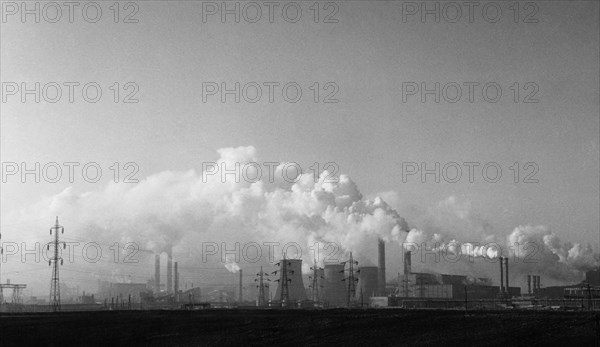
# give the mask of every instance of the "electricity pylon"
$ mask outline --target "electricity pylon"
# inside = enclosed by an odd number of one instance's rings
[[[268,274],[263,272],[263,269],[261,265],[260,273],[257,273],[258,278],[255,279],[255,282],[259,282],[258,286],[259,290],[258,299],[258,306],[261,307],[266,306],[267,299],[266,294],[265,288],[269,288],[269,287],[268,283],[264,283],[265,278],[264,277],[264,276],[268,276]],[[267,281],[270,281],[270,279],[266,278]]]
[[[280,267],[280,269],[273,272],[275,275],[278,271],[281,273],[279,279],[274,282],[280,282],[281,289],[280,294],[280,300],[282,307],[288,306],[289,296],[289,290],[288,283],[292,281],[292,280],[288,278],[288,273],[287,266],[291,266],[291,262],[288,262],[284,253],[283,260],[275,265]]]
[[[322,283],[323,282],[319,279],[324,279],[324,277],[319,275],[319,271],[323,270],[324,269],[317,266],[316,258],[314,261],[314,266],[309,269],[313,270],[313,275],[308,277],[311,281],[312,279],[312,284],[308,287],[312,289],[312,299],[315,304],[319,302],[320,301],[319,292],[319,287],[323,288]]]
[[[60,226],[58,221],[58,217],[56,217],[56,221],[54,226],[50,230],[50,234],[51,236],[54,230],[54,253],[53,257],[49,261],[49,265],[54,265],[53,270],[51,282],[50,297],[50,303],[53,312],[57,312],[61,311],[60,296],[59,268],[58,265],[59,259],[62,266],[63,260],[59,253],[59,230],[61,234],[64,233],[64,228]],[[66,243],[62,242],[63,248],[66,248]],[[48,244],[47,249],[50,250],[50,244]]]
[[[358,278],[355,277],[354,265],[358,265],[358,262],[353,260],[352,252],[350,252],[350,256],[348,261],[341,262],[342,265],[348,264],[348,276],[341,280],[343,281],[347,281],[348,286],[347,287],[347,306],[350,307],[354,303],[356,292],[356,282],[358,282]],[[340,271],[344,272],[345,270]]]

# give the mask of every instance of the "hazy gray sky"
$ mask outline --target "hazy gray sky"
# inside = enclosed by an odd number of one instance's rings
[[[139,1],[138,23],[114,23],[109,4],[103,2],[103,19],[92,25],[76,14],[74,23],[21,22],[19,16],[9,16],[1,28],[1,82],[98,82],[104,91],[100,102],[93,104],[83,101],[79,93],[74,103],[67,102],[65,94],[58,103],[21,102],[17,93],[2,103],[1,150],[2,162],[98,162],[106,169],[114,162],[137,162],[140,179],[163,170],[200,170],[203,162],[217,160],[219,148],[253,145],[261,161],[295,161],[307,167],[314,162],[337,162],[341,172],[350,175],[366,197],[385,192],[394,207],[414,205],[426,208],[453,195],[468,203],[493,226],[498,234],[507,234],[519,224],[546,225],[564,239],[597,245],[599,233],[599,3],[594,1],[538,2],[537,23],[522,23],[524,14],[532,12],[521,7],[519,23],[515,23],[508,2],[499,2],[503,12],[497,24],[485,21],[478,6],[473,23],[469,23],[466,12],[458,23],[435,22],[432,15],[423,22],[418,15],[402,19],[402,1],[339,1],[338,23],[321,23],[330,10],[320,9],[320,23],[314,23],[311,2],[298,2],[303,11],[299,22],[287,23],[277,11],[272,24],[264,18],[257,23],[235,23],[231,15],[224,24],[216,14],[203,21],[201,1]],[[422,183],[417,174],[402,183],[402,162],[434,163],[497,162],[504,172],[498,184],[485,182],[478,170],[473,184],[464,177],[457,183]],[[220,101],[219,94],[202,101],[202,82],[233,83],[296,82],[302,86],[302,99],[296,103],[285,102],[279,93],[270,104],[265,94],[258,103]],[[71,186],[78,191],[98,190],[111,178],[107,172],[100,183],[90,185],[78,177],[73,185],[64,179],[57,183],[21,183],[13,177],[2,186],[2,216],[15,212]],[[461,101],[435,103],[431,94],[423,104],[418,93],[402,102],[402,82],[426,82],[428,87],[455,82],[464,87]],[[133,82],[139,86],[138,103],[113,103],[111,84]],[[536,162],[538,183],[513,183],[512,163]],[[319,81],[323,99],[325,83],[332,82],[339,87],[338,103],[314,103],[310,86]],[[502,96],[496,104],[481,99],[481,87],[493,81],[502,87]],[[529,81],[539,87],[532,104],[521,102],[535,87],[524,89]],[[476,82],[474,103],[468,102],[466,82]],[[519,83],[519,103],[513,101],[512,84]],[[40,221],[45,229],[52,220]]]

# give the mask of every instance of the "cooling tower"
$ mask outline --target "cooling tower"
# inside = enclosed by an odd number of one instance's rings
[[[378,239],[378,278],[377,287],[382,292],[376,294],[386,295],[385,288],[386,281],[385,252],[385,244],[383,239]]]
[[[356,296],[357,302],[361,303],[361,290],[362,292],[362,302],[368,303],[370,297],[378,295],[378,284],[379,276],[378,267],[372,266],[366,267],[360,267],[357,276],[358,280],[356,288]]]
[[[287,272],[288,286],[288,303],[293,303],[299,300],[307,300],[306,291],[303,283],[302,274],[302,259],[286,259],[280,261],[279,276],[279,280],[277,289],[273,299],[279,301],[281,297],[281,291],[284,284],[282,280],[283,275],[284,261],[286,262],[285,268]]]
[[[157,254],[155,256],[155,290],[157,293],[160,292],[160,256],[161,255]]]
[[[412,273],[411,262],[411,255],[412,257],[411,251],[405,251],[404,256],[404,275],[409,275]]]
[[[333,306],[340,305],[338,306],[346,305],[347,295],[345,284],[342,280],[344,279],[344,265],[338,264],[329,264],[324,266],[324,276],[323,301]]]

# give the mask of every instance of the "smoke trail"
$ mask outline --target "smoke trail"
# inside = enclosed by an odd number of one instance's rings
[[[581,271],[597,266],[598,258],[589,245],[563,243],[544,226],[518,226],[509,236],[500,236],[485,219],[475,213],[471,205],[451,196],[429,209],[420,211],[412,224],[418,227],[410,230],[405,220],[383,198],[366,199],[349,176],[341,174],[336,182],[328,179],[329,173],[324,172],[315,180],[312,173],[300,175],[293,184],[283,179],[281,163],[275,170],[275,179],[271,182],[266,177],[255,182],[235,181],[232,177],[222,182],[220,175],[209,176],[203,183],[202,173],[191,170],[183,172],[165,171],[149,176],[136,185],[109,183],[100,190],[82,193],[70,188],[2,221],[26,226],[19,233],[20,241],[40,239],[40,225],[30,221],[41,221],[44,228],[59,215],[67,230],[67,236],[106,244],[134,242],[144,249],[160,252],[173,245],[174,256],[179,259],[182,270],[200,262],[203,242],[212,242],[231,248],[237,243],[262,242],[297,243],[304,251],[302,257],[306,271],[315,254],[307,252],[317,242],[332,242],[340,247],[339,260],[343,260],[345,252],[353,251],[362,265],[372,264],[376,260],[377,238],[383,238],[391,247],[405,242],[425,243],[429,249],[450,254],[464,254],[477,259],[494,261],[500,254],[499,249],[484,246],[493,241],[509,256],[524,260],[529,256],[528,250],[514,247],[515,241],[522,245],[529,242],[539,247],[539,257],[533,265],[522,263],[510,268],[516,273],[534,270],[556,279],[577,279]],[[471,274],[476,277],[486,277],[497,268],[478,263],[458,261],[434,264],[429,270]],[[224,163],[229,168],[258,161],[255,147],[220,148],[218,164]],[[143,261],[148,259],[149,267],[130,268],[129,273],[137,271],[136,282],[153,274],[149,253],[139,253]],[[229,262],[219,254],[212,261],[231,271],[246,265],[234,260]],[[96,263],[95,269],[106,267],[105,272],[112,273],[113,264]],[[397,257],[392,247],[388,254],[388,261]]]
[[[29,220],[53,221],[55,215],[59,215],[68,232],[65,236],[107,244],[134,242],[144,249],[161,252],[172,246],[175,258],[181,259],[182,267],[199,262],[203,242],[214,242],[232,248],[236,243],[261,242],[297,243],[303,250],[303,263],[312,263],[313,255],[307,251],[317,242],[331,242],[339,245],[342,251],[368,252],[378,238],[399,242],[407,230],[406,222],[382,199],[364,199],[356,184],[346,175],[340,175],[338,181],[332,181],[327,170],[315,180],[312,173],[300,175],[293,184],[282,178],[282,164],[276,168],[273,183],[264,178],[256,182],[236,181],[231,175],[224,182],[219,175],[209,176],[207,181],[203,182],[202,173],[191,170],[183,172],[165,171],[149,176],[135,185],[110,183],[98,191],[79,193],[69,188],[19,214],[16,223],[25,223]],[[255,147],[220,148],[218,164],[224,163],[229,168],[257,161]],[[223,263],[229,271],[236,271],[236,262],[227,262],[217,255],[213,261]],[[33,230],[40,230],[38,226],[23,231],[22,239],[39,237]],[[143,274],[153,274],[151,267],[138,270]],[[100,262],[95,264],[96,268],[103,266]]]
[[[600,263],[599,253],[593,251],[591,245],[574,244],[567,242],[563,243],[558,236],[547,227],[542,225],[534,226],[528,225],[515,227],[512,232],[502,235],[494,230],[486,220],[475,213],[469,203],[461,203],[454,197],[449,197],[427,211],[422,211],[418,218],[419,228],[412,229],[406,237],[404,247],[408,250],[418,249],[413,265],[427,271],[447,271],[451,273],[463,273],[475,276],[494,276],[497,271],[495,267],[488,264],[496,263],[499,256],[509,257],[511,264],[511,273],[515,276],[535,273],[558,282],[572,282],[581,280],[584,272],[597,268]],[[439,262],[433,261],[434,256],[421,257],[424,249],[428,252],[439,253]],[[453,261],[460,255],[459,261]]]

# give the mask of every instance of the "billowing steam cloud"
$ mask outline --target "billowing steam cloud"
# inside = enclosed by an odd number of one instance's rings
[[[580,279],[580,272],[598,265],[598,257],[589,246],[564,244],[544,226],[519,226],[507,237],[500,237],[484,219],[475,213],[469,204],[461,203],[454,197],[450,197],[428,211],[420,211],[411,223],[419,228],[410,230],[405,220],[381,198],[365,199],[354,182],[347,175],[340,175],[336,181],[330,179],[325,171],[315,180],[312,172],[299,176],[292,184],[284,179],[282,163],[275,169],[274,180],[264,177],[254,182],[229,176],[223,181],[221,175],[211,175],[203,182],[202,172],[193,170],[182,172],[165,171],[149,176],[136,185],[110,183],[101,190],[80,194],[69,188],[14,218],[16,223],[29,226],[19,235],[23,240],[40,238],[28,220],[43,221],[44,226],[58,215],[68,231],[66,236],[85,241],[93,241],[106,245],[133,242],[152,252],[162,252],[172,245],[175,258],[180,261],[182,272],[188,266],[204,265],[204,245],[208,242],[221,250],[208,260],[234,273],[239,270],[245,245],[254,242],[262,246],[266,242],[280,244],[274,259],[279,260],[282,245],[296,243],[301,249],[301,255],[288,250],[288,257],[302,256],[305,268],[313,263],[315,242],[333,243],[341,249],[330,260],[343,260],[351,250],[363,265],[375,261],[376,239],[381,238],[397,247],[403,242],[425,244],[433,251],[467,255],[477,259],[490,261],[488,269],[470,262],[441,262],[429,270],[452,273],[467,273],[481,278],[497,271],[491,264],[500,254],[524,260],[535,259],[534,263],[511,264],[511,271],[535,271],[560,280]],[[255,147],[221,148],[217,165],[225,164],[229,168],[258,161]],[[149,268],[132,269],[141,274],[136,280],[149,277],[153,272],[151,264]],[[528,242],[539,251],[531,256],[531,249],[523,249]],[[105,265],[111,270],[115,264]],[[515,242],[522,246],[514,248]]]
[[[576,272],[588,271],[598,267],[599,259],[598,253],[595,254],[590,244],[586,246],[579,244],[563,243],[555,234],[551,232],[544,226],[527,226],[517,226],[508,237],[507,241],[510,251],[510,255],[521,259],[528,264],[532,264],[535,269],[540,272],[554,277],[569,278],[576,276]]]
[[[410,250],[418,249],[416,253],[420,256],[424,249],[428,252],[436,252],[440,254],[436,267],[424,265],[424,269],[432,271],[448,270],[453,273],[457,273],[457,267],[462,272],[476,276],[495,274],[497,270],[491,266],[485,267],[486,263],[496,263],[499,256],[509,257],[511,264],[511,274],[540,274],[546,279],[552,279],[556,282],[571,282],[581,280],[583,272],[597,268],[599,263],[599,255],[593,251],[591,245],[564,243],[545,226],[518,226],[507,236],[499,236],[485,219],[474,213],[469,203],[461,203],[454,197],[449,197],[428,211],[419,211],[418,217],[419,229],[411,229],[406,238],[405,249]],[[418,266],[420,257],[412,262]],[[429,258],[434,258],[430,253]]]
[[[250,243],[280,243],[274,259],[281,257],[281,246],[288,244],[299,245],[305,265],[311,264],[315,255],[311,252],[316,242],[331,242],[339,246],[337,259],[342,260],[347,251],[369,253],[364,248],[374,248],[378,237],[391,241],[400,242],[406,234],[406,222],[382,199],[365,200],[354,182],[347,175],[342,175],[336,180],[332,180],[327,171],[315,179],[312,172],[301,175],[292,184],[284,179],[282,163],[275,170],[272,183],[266,175],[255,183],[242,178],[237,183],[233,175],[226,176],[224,181],[220,174],[208,176],[204,182],[202,173],[192,170],[185,172],[164,171],[150,176],[135,185],[109,183],[103,190],[79,194],[69,188],[21,215],[30,216],[34,213],[47,223],[57,214],[69,232],[64,236],[107,244],[134,242],[144,249],[157,252],[163,252],[169,245],[173,246],[174,257],[180,261],[183,268],[193,262],[197,265],[202,260],[203,242],[215,243],[221,251],[209,259],[234,272],[238,270],[243,245]],[[228,169],[257,161],[255,147],[221,148],[217,165],[224,163]],[[301,256],[292,247],[288,256]],[[230,256],[233,249],[238,256]],[[150,267],[146,274],[154,273]]]

